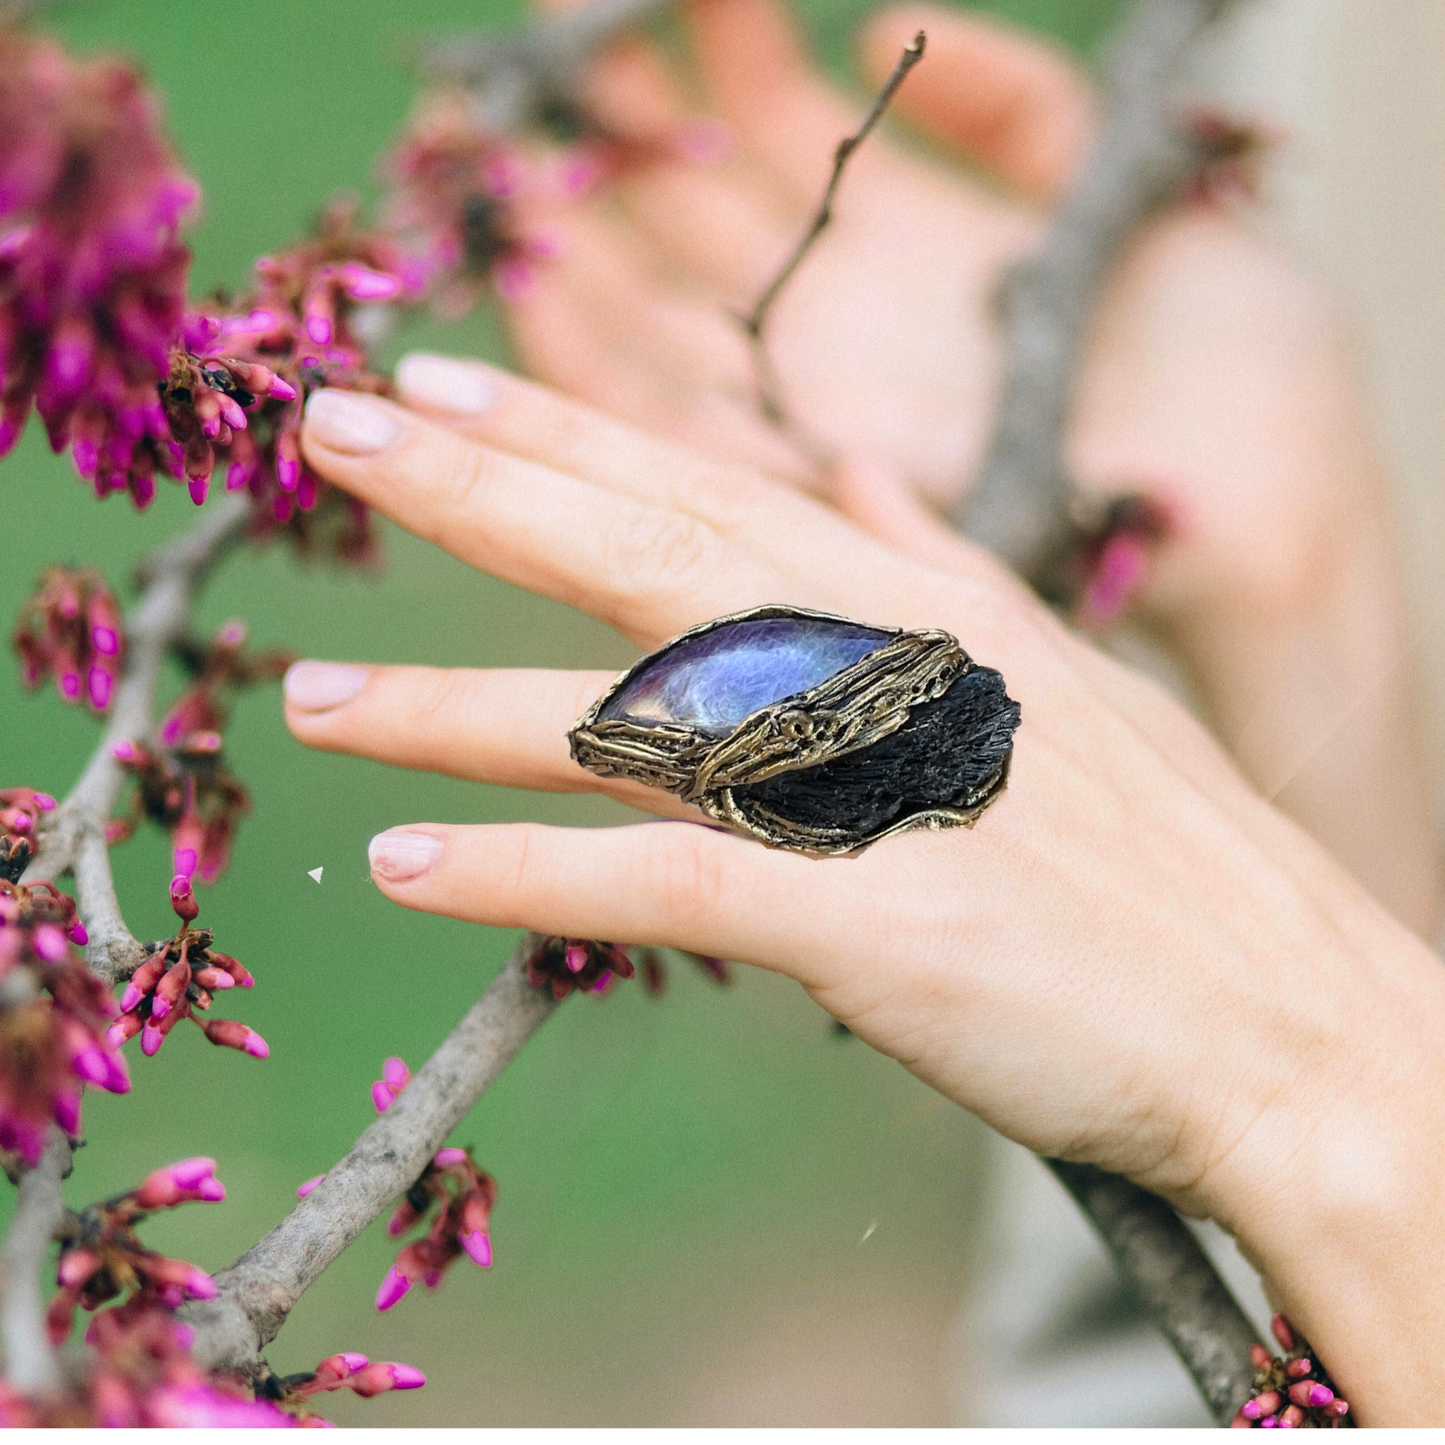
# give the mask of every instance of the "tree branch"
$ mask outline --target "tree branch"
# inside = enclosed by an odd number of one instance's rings
[[[68,1214],[60,1183],[70,1174],[72,1153],[69,1141],[58,1127],[51,1126],[40,1163],[19,1178],[15,1212],[0,1258],[0,1327],[5,1343],[5,1378],[20,1392],[44,1392],[60,1388],[63,1375],[55,1352],[49,1341],[40,1282],[55,1231]]]
[[[116,743],[143,738],[154,726],[157,690],[163,662],[171,646],[188,632],[196,594],[208,570],[244,536],[251,509],[247,496],[230,493],[203,514],[196,525],[148,558],[141,567],[142,594],[125,619],[127,646],[125,666],[102,737],[76,785],[49,818],[39,852],[25,875],[26,881],[53,880],[68,870],[74,874],[78,910],[91,938],[85,956],[92,973],[109,984],[129,976],[145,957],[144,949],[126,927],[115,892],[104,830],[125,784],[125,773],[112,754]]]
[[[1218,1424],[1227,1425],[1250,1395],[1255,1371],[1248,1352],[1259,1336],[1191,1232],[1167,1202],[1117,1176],[1088,1165],[1047,1158],[1045,1162],[1094,1225],[1152,1323],[1160,1329],[1192,1377]]]
[[[586,4],[540,17],[515,34],[459,36],[424,45],[419,56],[423,71],[431,80],[464,85],[470,93],[473,119],[488,131],[514,131],[540,122],[552,105],[572,99],[583,64],[601,45],[669,8],[675,0],[592,0]]]
[[[1171,104],[1171,86],[1184,53],[1228,0],[1141,0],[1115,49],[1109,75],[1112,106],[1104,127],[1036,255],[1014,266],[1003,279],[998,300],[1004,343],[1004,383],[993,437],[975,484],[955,508],[954,523],[1028,579],[1047,600],[1068,603],[1076,583],[1071,565],[1080,546],[1108,528],[1108,506],[1079,496],[1063,462],[1065,430],[1089,321],[1114,262],[1145,220],[1179,195],[1219,153],[1217,142],[1183,128]]]
[[[196,1331],[193,1356],[201,1365],[254,1376],[260,1366],[261,1351],[273,1339],[304,1292],[388,1205],[412,1185],[445,1139],[557,1005],[548,992],[530,986],[521,963],[537,940],[528,934],[502,972],[393,1103],[297,1207],[239,1260],[215,1277],[221,1292],[215,1300],[192,1303],[181,1312]]]

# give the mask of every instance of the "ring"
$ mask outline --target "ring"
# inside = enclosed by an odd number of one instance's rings
[[[568,735],[573,759],[598,777],[630,779],[671,792],[723,825],[771,846],[819,856],[851,853],[905,828],[970,825],[1004,788],[1020,711],[997,671],[976,665],[952,635],[941,631],[870,628],[842,617],[774,604],[723,617],[689,630],[637,662],[578,721]]]

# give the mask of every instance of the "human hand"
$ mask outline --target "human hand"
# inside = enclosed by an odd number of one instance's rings
[[[1404,921],[1433,938],[1443,897],[1440,849],[1426,789],[1425,745],[1385,492],[1365,435],[1348,356],[1329,304],[1283,255],[1207,198],[1180,207],[1140,235],[1106,290],[1075,400],[1069,464],[1087,490],[1147,495],[1171,521],[1128,602],[1182,663],[1206,717],[1255,785],[1305,825]],[[938,6],[910,4],[883,12],[863,33],[864,68],[879,81],[918,28],[929,33],[928,55],[898,92],[893,110],[1003,182],[1015,199],[872,138],[851,161],[832,228],[790,285],[775,313],[770,346],[800,429],[854,463],[836,501],[865,526],[893,539],[906,491],[940,504],[954,499],[976,467],[994,405],[998,345],[986,302],[1003,267],[1039,240],[1038,201],[1057,197],[1089,142],[1095,106],[1088,82],[1057,53],[996,23]],[[567,244],[507,310],[522,357],[537,375],[647,428],[816,487],[829,484],[757,411],[742,334],[729,313],[745,310],[802,230],[827,173],[833,145],[856,124],[856,109],[818,76],[773,0],[700,0],[687,9],[705,90],[737,140],[726,165],[659,162],[632,171],[595,202],[550,216]],[[628,42],[598,64],[591,80],[592,107],[621,134],[643,137],[681,126],[688,114],[676,78],[648,46]]]
[[[680,820],[613,829],[412,824],[373,841],[373,877],[403,905],[488,924],[687,948],[784,971],[862,1038],[1028,1147],[1116,1170],[1233,1230],[1276,1282],[1283,1304],[1334,1365],[1352,1401],[1386,1400],[1400,1330],[1379,1331],[1378,1308],[1427,1247],[1397,1248],[1401,1228],[1434,1241],[1437,1188],[1413,1163],[1442,1137],[1435,1111],[1445,991],[1436,960],[1361,893],[1323,852],[1251,793],[1208,737],[1169,698],[1070,636],[990,559],[968,548],[943,571],[891,551],[818,503],[746,469],[695,456],[488,369],[420,359],[400,368],[402,395],[447,417],[449,426],[377,399],[321,392],[310,404],[305,451],[313,468],[415,531],[494,574],[584,608],[648,648],[698,621],[768,601],[811,606],[879,624],[950,629],[979,661],[1000,668],[1024,711],[1008,790],[973,829],[899,835],[850,860],[806,860]],[[587,775],[568,758],[566,730],[611,679],[606,675],[301,665],[288,680],[287,722],[307,744],[517,787],[604,791],[675,820],[686,812],[671,796]],[[1349,1292],[1317,1255],[1347,1240]],[[1408,1329],[1440,1331],[1433,1304]]]

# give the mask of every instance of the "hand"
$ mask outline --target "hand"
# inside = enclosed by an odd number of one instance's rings
[[[899,835],[850,860],[811,861],[679,820],[612,829],[411,824],[372,841],[373,877],[396,902],[481,923],[687,948],[785,971],[858,1035],[1028,1147],[1116,1170],[1235,1231],[1367,1420],[1406,1419],[1410,1403],[1389,1394],[1405,1356],[1432,1370],[1445,1292],[1419,1287],[1439,1276],[1439,1188],[1425,1160],[1445,1141],[1438,1108],[1445,987],[1436,959],[1366,898],[1319,848],[1251,793],[1208,737],[1169,698],[1070,636],[991,560],[960,543],[946,571],[897,554],[819,504],[749,470],[691,454],[488,369],[421,357],[398,371],[403,396],[449,424],[370,397],[322,392],[311,400],[304,447],[313,468],[416,532],[491,573],[583,608],[649,649],[693,623],[767,601],[813,606],[885,625],[946,627],[983,663],[1001,668],[1023,711],[1009,788],[972,830]],[[608,676],[306,665],[288,679],[287,722],[305,743],[496,783],[556,790],[600,789],[674,819],[684,810],[669,796],[596,779],[569,761],[565,733]]]
[[[1386,497],[1359,412],[1351,366],[1330,306],[1276,249],[1209,201],[1180,207],[1138,238],[1107,291],[1077,392],[1070,464],[1084,486],[1101,493],[1140,492],[1160,502],[1174,529],[1154,553],[1133,607],[1180,660],[1206,717],[1257,787],[1296,817],[1407,923],[1432,939],[1439,924],[1445,872],[1424,778],[1426,748]],[[994,406],[998,354],[987,301],[1002,269],[1040,239],[1037,201],[1056,198],[1090,140],[1095,108],[1090,86],[1062,56],[995,23],[937,6],[910,4],[883,12],[863,33],[864,69],[876,85],[920,27],[929,33],[927,56],[898,91],[893,111],[991,173],[1016,199],[871,138],[850,163],[833,225],[775,310],[772,350],[795,420],[855,464],[842,505],[864,525],[890,535],[902,486],[935,504],[953,501],[977,466]],[[730,314],[747,308],[807,223],[839,139],[855,127],[860,110],[820,79],[774,0],[697,0],[687,11],[703,86],[737,142],[725,165],[652,164],[629,175],[595,204],[548,216],[566,244],[507,311],[522,358],[536,375],[645,428],[819,488],[830,482],[758,415],[742,336]],[[647,137],[687,119],[678,79],[645,44],[612,50],[591,77],[591,104],[620,133]]]

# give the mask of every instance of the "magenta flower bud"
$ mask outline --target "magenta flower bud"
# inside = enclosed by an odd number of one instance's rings
[[[263,1060],[269,1056],[269,1047],[264,1039],[256,1032],[247,1027],[245,1033],[244,1050],[253,1057]]]
[[[1272,1415],[1264,1418],[1260,1421],[1260,1428],[1277,1428],[1279,1423],[1277,1416]]]
[[[1249,1400],[1241,1408],[1239,1413],[1246,1421],[1252,1421],[1260,1419],[1264,1412],[1257,1400]]]
[[[383,1080],[394,1093],[399,1093],[411,1081],[412,1075],[405,1061],[398,1057],[390,1057],[384,1061],[382,1072]]]
[[[1287,1363],[1285,1367],[1285,1375],[1292,1379],[1300,1379],[1312,1373],[1312,1362],[1307,1358],[1300,1358]]]
[[[567,968],[574,973],[580,973],[585,966],[588,956],[585,944],[569,941],[565,948],[565,960]]]
[[[172,1325],[173,1337],[179,1348],[188,1352],[192,1349],[195,1337],[193,1328],[187,1324],[180,1322],[176,1322]]]
[[[199,858],[197,852],[194,848],[184,847],[173,850],[173,866],[176,874],[184,877],[188,880],[194,876]]]
[[[119,644],[116,631],[108,626],[96,625],[91,628],[92,643],[96,652],[101,655],[109,657],[117,655],[119,651]]]
[[[158,1172],[166,1173],[181,1189],[196,1189],[213,1176],[216,1168],[216,1160],[206,1156],[196,1156],[175,1163]]]
[[[424,1386],[426,1382],[423,1372],[408,1365],[397,1363],[392,1363],[385,1366],[391,1373],[394,1389],[412,1389]]]
[[[295,1191],[298,1199],[304,1199],[316,1188],[325,1176],[324,1174],[310,1178],[297,1187]]]
[[[404,1297],[411,1287],[411,1282],[393,1266],[388,1271],[376,1297],[376,1307],[380,1312],[391,1308]]]
[[[371,1095],[374,1106],[378,1113],[384,1113],[394,1101],[394,1094],[383,1081],[374,1081],[371,1087]]]
[[[1310,1381],[1302,1381],[1289,1388],[1289,1398],[1294,1404],[1304,1407],[1318,1407],[1330,1403],[1334,1397],[1333,1391],[1322,1383]]]
[[[197,1188],[202,1202],[222,1202],[226,1196],[225,1188],[219,1180],[212,1178],[202,1182]]]
[[[57,802],[52,796],[42,793],[37,793],[34,795],[35,801],[41,811],[53,811],[57,806]]]
[[[114,745],[111,750],[112,756],[119,762],[123,764],[133,764],[139,761],[140,754],[135,744],[129,741],[123,741]]]
[[[89,943],[89,935],[83,924],[78,919],[69,931],[68,936],[72,943],[82,947]]]
[[[104,711],[109,707],[112,695],[114,679],[108,667],[97,663],[90,668],[87,678],[88,693],[92,706],[98,711]]]
[[[294,400],[298,394],[292,386],[280,377],[275,377],[271,384],[268,395],[280,401],[287,401]]]
[[[464,1161],[466,1157],[466,1150],[450,1147],[439,1150],[433,1160],[438,1169],[447,1169]]]
[[[1278,1418],[1278,1428],[1297,1428],[1304,1423],[1304,1411],[1299,1407],[1292,1404],[1283,1411]]]
[[[119,1049],[130,1035],[125,1032],[120,1024],[108,1026],[105,1037],[106,1045],[112,1049]]]
[[[58,678],[58,685],[63,696],[70,700],[74,700],[80,696],[80,679],[78,673],[67,668]]]
[[[197,916],[200,910],[191,885],[190,875],[179,870],[170,882],[170,899],[174,912],[185,922],[190,924]]]
[[[164,1019],[171,1009],[171,1005],[164,997],[156,996],[152,1002],[151,1017],[156,1020]]]
[[[346,293],[351,299],[359,301],[376,301],[390,299],[398,294],[401,288],[400,282],[394,277],[365,267],[355,262],[347,262],[338,269],[338,274]]]
[[[211,1276],[198,1268],[193,1267],[187,1273],[184,1287],[193,1299],[211,1299],[217,1297],[218,1290]]]
[[[1296,1345],[1296,1340],[1289,1321],[1283,1313],[1275,1313],[1271,1321],[1271,1329],[1277,1341],[1286,1352],[1294,1351]]]
[[[141,1046],[143,1054],[148,1057],[153,1057],[159,1050],[164,1040],[164,1036],[160,1029],[147,1022],[141,1030]]]
[[[120,1001],[120,1008],[123,1013],[132,1011],[142,1000],[145,996],[145,990],[137,987],[134,981],[128,981]]]
[[[57,1282],[62,1288],[73,1289],[83,1285],[96,1272],[100,1265],[100,1260],[92,1251],[82,1248],[65,1251],[60,1258],[57,1271]]]
[[[74,1135],[79,1132],[81,1113],[81,1095],[79,1090],[69,1089],[56,1090],[52,1098],[54,1120],[67,1135]]]
[[[1337,1396],[1323,1408],[1326,1418],[1343,1418],[1348,1415],[1349,1411],[1348,1403]]]
[[[188,489],[190,497],[193,503],[198,506],[202,505],[207,498],[209,487],[209,476],[202,478],[188,478]]]
[[[488,1235],[479,1230],[460,1235],[460,1241],[469,1258],[480,1268],[489,1268],[494,1260]]]
[[[62,962],[68,956],[68,947],[65,935],[57,926],[43,923],[32,931],[32,946],[36,955],[45,962],[54,964]]]

